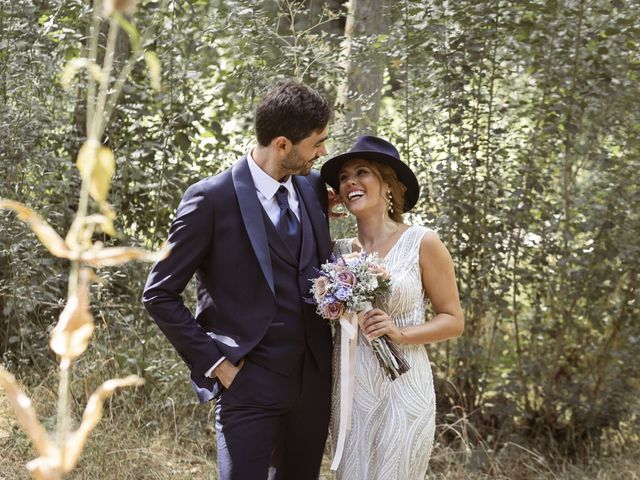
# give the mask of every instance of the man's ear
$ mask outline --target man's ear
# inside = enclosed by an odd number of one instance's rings
[[[274,138],[272,142],[279,154],[280,153],[288,153],[292,146],[292,142],[286,137],[284,136],[281,136]]]

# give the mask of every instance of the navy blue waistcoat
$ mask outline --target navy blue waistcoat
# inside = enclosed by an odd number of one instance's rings
[[[315,315],[310,315],[309,307],[303,299],[309,296],[310,282],[307,272],[301,271],[299,265],[318,264],[318,255],[313,232],[304,202],[300,200],[300,220],[302,231],[302,245],[300,251],[300,258],[296,258],[276,230],[267,214],[263,210],[263,215],[269,246],[275,288],[276,312],[273,321],[260,341],[249,354],[248,359],[264,367],[286,375],[290,374],[299,363],[304,352],[311,342],[311,333],[314,329],[310,322],[320,321]]]

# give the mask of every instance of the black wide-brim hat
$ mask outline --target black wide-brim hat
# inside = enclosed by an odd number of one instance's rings
[[[406,187],[404,206],[404,213],[414,207],[419,197],[420,187],[417,178],[410,168],[400,159],[399,151],[389,142],[376,136],[360,136],[348,152],[329,159],[321,168],[321,178],[337,192],[339,191],[339,173],[344,163],[349,160],[354,159],[374,160],[389,166],[395,171],[398,178]]]

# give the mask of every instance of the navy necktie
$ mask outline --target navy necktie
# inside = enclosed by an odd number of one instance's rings
[[[277,230],[287,245],[291,250],[296,258],[298,259],[301,242],[301,232],[300,225],[294,213],[289,206],[288,199],[288,189],[283,185],[280,186],[275,195],[276,200],[280,209],[280,216],[276,226]]]

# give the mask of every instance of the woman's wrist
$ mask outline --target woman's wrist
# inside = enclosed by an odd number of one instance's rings
[[[395,343],[402,344],[408,344],[409,342],[406,330],[406,327],[403,327],[399,328],[399,334],[398,341]]]

